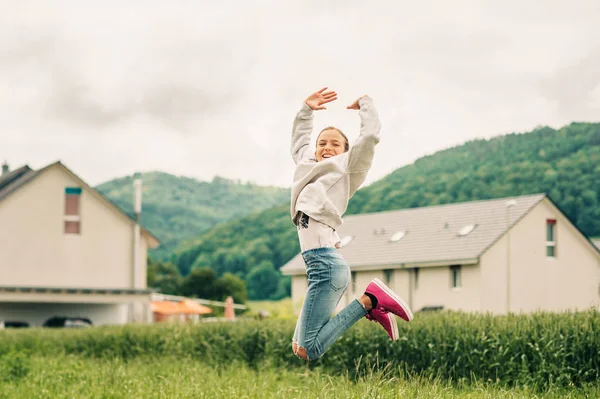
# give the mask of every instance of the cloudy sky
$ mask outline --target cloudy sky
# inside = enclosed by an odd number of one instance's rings
[[[59,159],[92,185],[139,171],[159,170],[209,181],[216,175],[268,185],[289,186],[294,165],[289,154],[289,136],[294,116],[306,96],[325,85],[339,92],[339,100],[315,115],[315,128],[337,125],[353,140],[358,136],[359,120],[357,114],[344,108],[358,96],[369,93],[375,100],[383,123],[382,138],[367,182],[372,182],[424,155],[477,138],[530,130],[539,125],[562,126],[573,121],[599,121],[600,113],[600,1],[548,1],[352,1],[151,1],[0,1],[0,158],[15,168],[27,163],[35,169]]]

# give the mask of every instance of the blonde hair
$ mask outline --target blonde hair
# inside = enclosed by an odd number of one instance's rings
[[[322,133],[327,130],[334,130],[341,134],[344,139],[345,139],[345,151],[346,153],[349,149],[349,141],[345,134],[339,129],[333,126],[330,126],[325,128],[318,134],[316,142],[318,143],[319,138]]]

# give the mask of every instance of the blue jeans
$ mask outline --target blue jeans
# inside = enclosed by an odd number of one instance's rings
[[[308,279],[308,289],[295,330],[293,341],[300,348],[304,348],[309,360],[314,360],[322,356],[325,351],[350,327],[368,313],[356,298],[332,319],[331,317],[350,282],[350,267],[335,248],[314,248],[301,253],[306,265],[306,271]]]

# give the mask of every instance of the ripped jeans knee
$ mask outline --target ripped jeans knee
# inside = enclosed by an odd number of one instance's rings
[[[307,361],[309,360],[305,349],[297,344],[296,342],[292,342],[292,346],[293,352],[296,356],[302,359]]]

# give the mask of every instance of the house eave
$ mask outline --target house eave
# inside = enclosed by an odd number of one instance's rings
[[[395,262],[383,264],[372,265],[368,264],[358,265],[350,265],[351,271],[367,271],[393,269],[409,269],[418,268],[439,267],[457,265],[474,265],[479,263],[479,257],[474,258],[454,259],[429,261],[401,262]],[[285,270],[281,270],[282,274],[287,275],[302,275],[306,272],[304,267],[300,268],[295,267]]]
[[[152,295],[155,291],[151,289],[109,288],[60,287],[6,286],[0,286],[0,302],[29,302],[36,303],[43,302],[66,303],[91,303],[118,304],[136,302],[145,302],[150,300]]]

